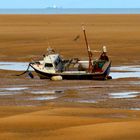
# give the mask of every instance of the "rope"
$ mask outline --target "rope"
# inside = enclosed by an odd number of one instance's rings
[[[20,76],[26,74],[28,71],[29,73],[30,64],[30,62],[26,70],[26,71],[23,72],[23,73],[16,75],[13,76]]]

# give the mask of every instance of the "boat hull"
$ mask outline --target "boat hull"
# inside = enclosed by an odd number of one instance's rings
[[[104,71],[105,72],[91,73],[69,73],[71,72],[67,73],[49,73],[41,71],[37,69],[32,65],[30,65],[35,71],[38,75],[40,78],[41,79],[50,79],[54,76],[61,76],[63,80],[104,80],[108,79],[110,71],[111,63],[109,63],[109,64]]]

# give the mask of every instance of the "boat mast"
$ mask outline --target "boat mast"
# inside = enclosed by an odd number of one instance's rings
[[[82,27],[85,39],[86,46],[88,54],[89,59],[89,63],[88,72],[90,72],[90,74],[93,70],[92,59],[92,53],[88,43],[86,34],[85,27],[83,25]]]

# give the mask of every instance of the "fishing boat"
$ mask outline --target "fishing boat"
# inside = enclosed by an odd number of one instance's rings
[[[61,57],[61,55],[57,53],[51,48],[49,47],[47,50],[47,54],[43,56],[43,59],[39,61],[36,61],[29,63],[29,67],[32,67],[36,73],[37,73],[41,80],[42,79],[61,80],[65,79],[68,80],[100,80],[111,79],[111,76],[109,76],[111,64],[111,61],[107,55],[107,50],[105,46],[104,46],[99,58],[95,60],[92,59],[92,52],[88,44],[85,28],[83,28],[84,35],[86,44],[86,48],[88,53],[88,60],[82,61],[78,58],[72,58],[67,60]]]

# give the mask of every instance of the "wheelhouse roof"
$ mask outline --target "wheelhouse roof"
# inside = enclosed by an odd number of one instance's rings
[[[59,54],[51,54],[46,56],[45,55],[44,61],[47,63],[53,63],[59,58]]]

